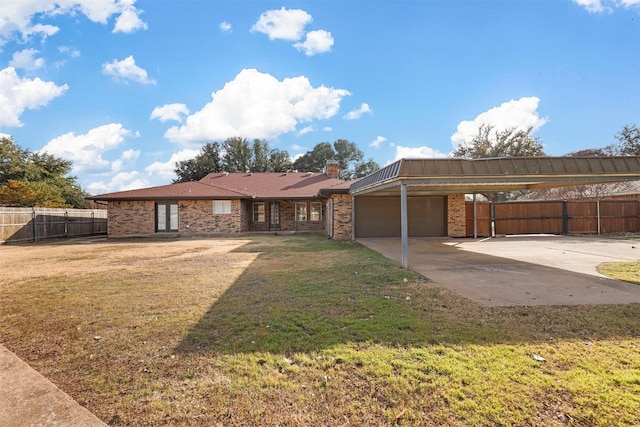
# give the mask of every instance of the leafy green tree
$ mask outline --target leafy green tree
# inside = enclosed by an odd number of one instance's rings
[[[196,181],[201,179],[209,173],[222,172],[223,170],[222,160],[220,154],[220,144],[216,142],[205,144],[198,155],[191,159],[177,162],[174,170],[176,174],[177,178],[173,180],[174,183],[183,182]]]
[[[293,165],[293,169],[308,172],[319,172],[323,171],[329,161],[335,161],[339,164],[340,177],[344,179],[351,179],[361,177],[366,175],[372,171],[379,169],[379,166],[371,159],[363,162],[364,154],[355,143],[342,139],[338,139],[332,144],[325,142],[317,144],[313,149],[297,159]]]
[[[355,179],[356,178],[360,178],[368,175],[380,169],[380,166],[371,158],[365,162],[361,162],[355,165],[353,176],[351,178]]]
[[[459,157],[472,159],[479,158],[511,157],[524,156],[545,156],[542,145],[537,138],[530,135],[533,129],[529,127],[526,131],[515,128],[511,128],[500,131],[495,130],[495,127],[491,125],[481,125],[478,132],[469,143],[462,144],[452,153],[452,157]]]
[[[269,145],[266,141],[262,140],[255,139],[252,147],[253,155],[252,162],[250,170],[253,172],[269,172],[269,155],[270,157]]]
[[[75,177],[68,176],[72,168],[72,162],[58,158],[47,153],[33,153],[18,146],[11,138],[3,137],[0,141],[0,189],[4,197],[0,204],[15,206],[68,207],[85,208],[89,205],[85,199],[88,195],[77,183]],[[24,195],[20,196],[18,191],[24,191]]]
[[[269,151],[268,168],[267,172],[284,172],[292,170],[292,164],[289,152],[277,149],[273,149]]]
[[[255,139],[251,145],[245,138],[234,137],[228,139],[222,144],[215,142],[205,144],[198,155],[194,158],[182,161],[176,163],[175,171],[177,178],[173,180],[174,183],[200,180],[209,173],[224,172],[274,172],[287,171],[291,169],[291,162],[288,152],[275,149],[270,149],[267,141]]]
[[[250,171],[253,164],[253,153],[248,141],[247,138],[233,137],[226,140],[223,145],[223,149],[224,153],[223,157],[224,167],[227,172],[246,172]]]
[[[327,142],[318,143],[311,151],[309,151],[294,161],[293,165],[293,169],[304,172],[320,172],[324,171],[326,165],[329,160],[334,160],[336,155],[336,154],[331,144]]]

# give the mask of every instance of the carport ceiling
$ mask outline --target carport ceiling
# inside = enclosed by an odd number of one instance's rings
[[[409,196],[461,193],[481,193],[500,192],[568,186],[617,182],[640,179],[640,157],[632,156],[626,157],[521,157],[478,159],[402,159],[381,169],[351,185],[350,192],[354,196],[362,195],[379,196],[400,195],[400,184],[405,184]]]

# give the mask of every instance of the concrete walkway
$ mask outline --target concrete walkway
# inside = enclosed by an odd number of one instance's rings
[[[80,405],[69,396],[7,349],[0,344],[0,426],[10,426],[14,427],[29,426],[107,426],[102,421]]]
[[[609,279],[599,274],[595,268],[602,262],[638,261],[640,257],[640,242],[623,240],[582,237],[547,236],[513,238],[503,237],[481,241],[468,239],[432,238],[409,238],[409,268],[427,277],[440,285],[454,290],[466,297],[486,306],[543,305],[586,305],[640,303],[640,285]],[[401,259],[401,241],[396,238],[369,238],[357,240],[362,244],[399,263]]]

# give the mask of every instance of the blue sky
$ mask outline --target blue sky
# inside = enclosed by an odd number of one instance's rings
[[[363,152],[383,166],[400,157],[443,157],[472,137],[482,123],[503,127],[533,128],[549,155],[562,155],[579,149],[601,147],[615,142],[615,135],[625,124],[640,124],[640,0],[388,1],[300,1],[296,2],[173,0],[0,0],[0,134],[11,135],[20,146],[71,160],[81,186],[93,194],[171,183],[175,161],[195,156],[204,143],[235,136],[266,139],[272,147],[288,151],[292,157],[306,152],[319,142],[347,139],[356,143]]]

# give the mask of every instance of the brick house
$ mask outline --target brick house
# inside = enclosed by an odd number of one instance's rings
[[[98,195],[89,199],[107,201],[109,237],[122,237],[164,235],[225,235],[238,233],[270,231],[275,232],[326,232],[328,236],[340,239],[351,238],[350,198],[347,193],[351,183],[338,178],[338,164],[328,164],[326,173],[212,173],[197,181]]]
[[[401,237],[403,244],[403,262],[408,237],[466,237],[466,210],[465,195],[627,181],[640,180],[640,157],[532,157],[526,158],[458,159],[401,159],[359,180],[345,181],[338,179],[338,164],[328,164],[326,173],[212,173],[198,181],[100,195],[89,198],[108,202],[108,236],[115,237],[161,235],[214,235],[250,232],[324,232],[332,238],[345,240],[372,237]]]

